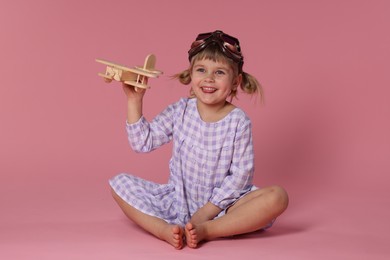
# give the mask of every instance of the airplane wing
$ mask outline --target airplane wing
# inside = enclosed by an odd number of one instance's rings
[[[152,70],[138,66],[136,66],[133,68],[144,71],[148,73],[154,74],[158,77],[159,75],[163,74],[163,72],[158,70]]]
[[[151,88],[149,86],[135,81],[124,81],[124,83],[135,87],[138,88],[147,89]]]
[[[162,73],[157,71],[153,71],[147,70],[139,67],[135,67],[133,68],[127,68],[126,71],[129,71],[143,76],[155,78],[159,76]]]
[[[108,66],[116,68],[127,71],[129,70],[129,68],[123,65],[118,64],[105,60],[100,59],[96,59],[96,62],[98,62]]]
[[[133,73],[148,77],[156,78],[157,77],[162,73],[161,71],[153,70],[154,71],[149,70],[139,67],[129,68],[123,65],[118,64],[105,60],[100,59],[96,59],[96,62],[102,63],[102,64],[119,69],[124,71],[128,71]]]

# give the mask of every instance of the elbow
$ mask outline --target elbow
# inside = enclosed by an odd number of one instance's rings
[[[130,143],[130,145],[133,151],[137,153],[147,153],[151,151],[152,151],[152,147],[153,146],[142,143]]]

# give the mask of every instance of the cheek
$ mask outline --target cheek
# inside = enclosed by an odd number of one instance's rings
[[[190,85],[191,83],[191,87],[195,87],[199,84],[201,80],[197,77],[192,77],[191,80]]]
[[[197,84],[193,79],[190,84],[190,91],[192,94],[192,95],[197,92],[200,91],[200,90]]]

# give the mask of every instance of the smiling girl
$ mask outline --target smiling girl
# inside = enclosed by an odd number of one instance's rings
[[[170,173],[168,184],[154,183],[129,174],[120,174],[110,180],[113,196],[128,218],[158,238],[166,241],[178,250],[185,245],[195,249],[201,241],[251,232],[270,227],[275,219],[288,207],[288,196],[283,188],[276,186],[259,188],[253,185],[254,163],[251,122],[245,113],[231,103],[239,86],[246,93],[253,94],[258,92],[262,95],[261,87],[255,78],[243,71],[243,58],[238,40],[220,31],[200,34],[192,44],[189,52],[190,68],[175,76],[184,84],[192,86],[190,98],[183,98],[168,107],[150,122],[146,120],[142,113],[142,104],[145,91],[137,91],[130,85],[123,86],[128,102],[127,122],[126,127],[130,144],[133,150],[140,152],[149,152],[173,140],[173,152],[169,163]]]

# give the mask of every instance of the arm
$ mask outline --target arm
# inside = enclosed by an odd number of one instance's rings
[[[193,224],[201,223],[205,221],[213,219],[224,209],[225,209],[233,203],[243,194],[251,188],[254,170],[254,159],[252,139],[250,120],[246,120],[237,130],[233,150],[233,155],[229,173],[222,182],[220,186],[214,188],[211,198],[205,205],[195,212],[190,221]]]
[[[240,196],[249,191],[252,185],[254,170],[254,157],[251,124],[248,118],[239,125],[235,134],[235,139],[233,147],[233,153],[229,171],[220,185],[214,188],[210,201],[212,203],[218,207],[224,209],[236,201]]]
[[[145,93],[145,89],[139,89],[135,90],[135,87],[128,85],[123,83],[123,89],[126,95],[127,99],[127,121],[130,125],[136,122],[140,119],[142,115],[142,111],[143,99]]]
[[[207,202],[203,207],[197,210],[191,218],[190,222],[195,225],[201,223],[205,222],[205,221],[213,219],[222,211],[220,208],[209,202]]]
[[[177,104],[170,105],[150,122],[148,122],[142,114],[142,103],[145,90],[141,90],[135,91],[132,86],[124,85],[124,90],[127,97],[127,123],[126,127],[128,135],[128,140],[131,146],[134,151],[143,153],[152,151],[160,146],[169,142],[172,138],[175,115],[175,111]]]

